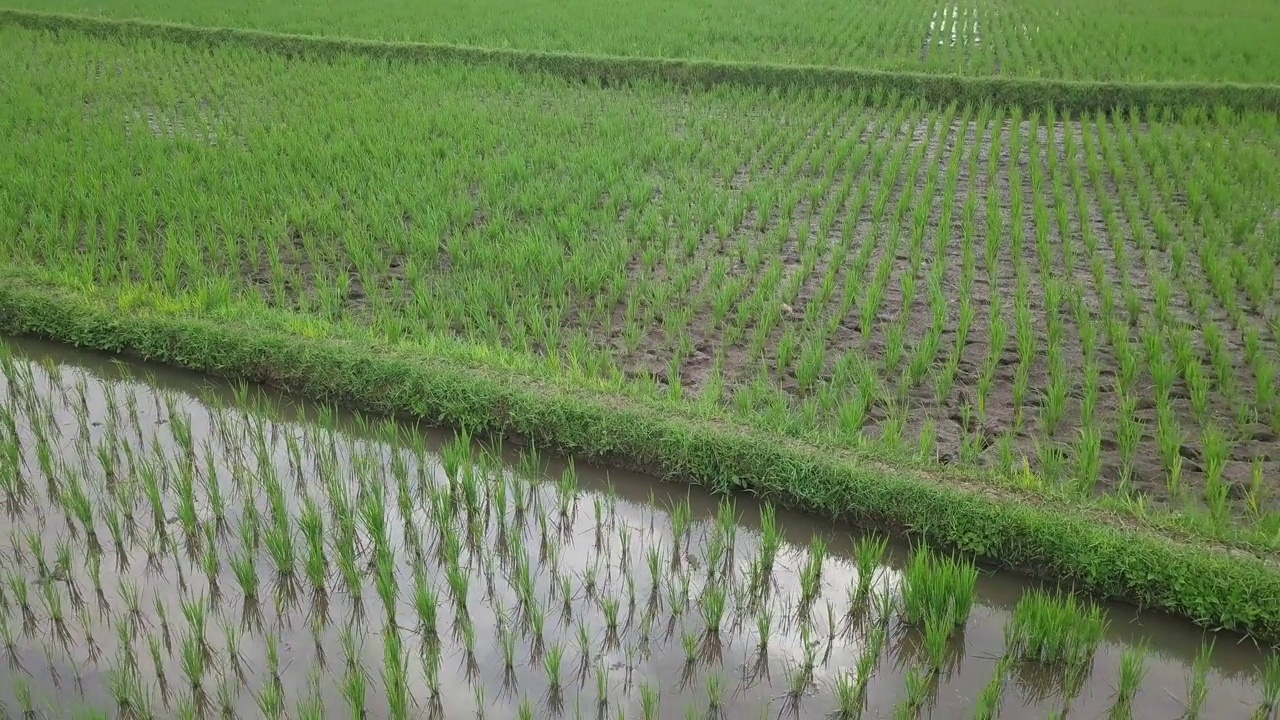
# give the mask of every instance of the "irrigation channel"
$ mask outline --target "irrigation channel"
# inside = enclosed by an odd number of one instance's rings
[[[0,536],[0,715],[7,717],[475,717],[728,717],[821,717],[865,703],[861,717],[1048,717],[1181,717],[1190,706],[1213,720],[1265,716],[1276,668],[1252,642],[1125,606],[1102,605],[1090,626],[1086,600],[1062,621],[1055,604],[1018,576],[980,570],[972,593],[964,594],[966,569],[848,527],[758,505],[745,497],[729,503],[678,483],[416,427],[405,422],[357,416],[262,389],[29,340],[0,340],[0,469],[4,532]],[[930,591],[943,597],[943,620],[925,612]],[[947,573],[961,590],[948,596]]]

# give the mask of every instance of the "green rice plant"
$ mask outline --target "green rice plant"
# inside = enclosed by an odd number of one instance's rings
[[[706,689],[708,701],[708,714],[714,717],[718,716],[723,713],[724,707],[725,681],[722,675],[717,672],[711,672],[706,679]]]
[[[362,606],[363,582],[360,570],[358,566],[354,520],[352,516],[348,514],[341,517],[338,522],[335,544],[337,565],[342,578],[345,591],[354,607],[358,610]]]
[[[1091,603],[1080,601],[1074,594],[1052,594],[1043,590],[1036,589],[1028,592],[1019,600],[1006,633],[1007,651],[1022,660],[1067,667],[1086,667],[1091,663],[1095,652],[1105,633],[1107,625],[1101,608]]]
[[[681,635],[681,645],[684,652],[686,666],[691,666],[695,665],[699,657],[700,647],[700,642],[697,634],[686,630],[682,630]]]
[[[559,580],[559,593],[562,600],[562,617],[567,621],[572,617],[573,611],[573,580],[567,575],[562,575]],[[531,577],[522,593],[527,597],[532,597],[532,592]]]
[[[283,686],[276,682],[269,682],[253,695],[261,717],[276,720],[284,717],[286,706]]]
[[[717,531],[725,541],[727,547],[732,548],[736,538],[740,517],[737,511],[736,502],[732,497],[725,497],[720,499],[717,506],[716,521]]]
[[[981,422],[987,421],[987,400],[991,395],[992,390],[994,386],[994,374],[996,365],[993,363],[987,366],[982,372],[978,379],[976,403],[977,411],[977,419]]]
[[[595,648],[590,631],[584,622],[580,618],[576,624],[576,641],[577,649],[580,659],[580,666],[579,673],[584,678],[589,668],[591,659],[595,653]]]
[[[603,714],[603,711],[607,708],[609,695],[608,688],[608,675],[605,671],[603,665],[597,665],[595,675],[598,715]]]
[[[1264,663],[1262,675],[1263,695],[1263,700],[1260,711],[1270,717],[1275,717],[1280,711],[1280,655],[1273,653],[1268,655]]]
[[[1157,411],[1158,412],[1156,434],[1158,445],[1166,470],[1170,470],[1175,462],[1181,457],[1181,450],[1184,443],[1184,436],[1180,424],[1169,407],[1167,400],[1158,400]]]
[[[304,564],[305,572],[314,592],[323,593],[327,586],[327,576],[329,564],[325,551],[325,531],[323,519],[319,508],[314,499],[308,495],[304,501],[298,520],[307,554]]]
[[[637,589],[635,575],[629,570],[625,572],[625,578],[628,608],[627,625],[629,626],[637,604]]]
[[[893,452],[900,452],[904,451],[903,444],[905,439],[903,434],[909,420],[907,403],[896,400],[885,402],[887,417],[879,423],[880,435],[878,439],[879,444]]]
[[[896,368],[900,366],[903,360],[905,352],[905,337],[906,327],[900,323],[890,325],[884,335],[886,344],[884,352],[884,364],[886,368]],[[904,275],[904,279],[910,276]]]
[[[522,607],[527,610],[537,605],[538,601],[535,584],[529,563],[522,553],[515,555],[512,573],[515,579],[515,586],[517,593],[517,597]]]
[[[372,540],[376,551],[386,546],[389,541],[389,534],[385,494],[385,488],[378,483],[362,486],[363,494],[359,509],[359,515],[365,527],[365,531]],[[442,529],[447,525],[441,523]]]
[[[631,568],[630,561],[632,536],[628,528],[622,527],[618,529],[617,538],[620,551],[619,560],[619,566],[628,577],[631,577]]]
[[[136,584],[127,579],[122,579],[118,586],[118,591],[125,605],[125,616],[122,621],[129,630],[130,637],[136,637],[137,633],[146,625],[146,618],[141,609],[141,593]],[[16,592],[18,588],[14,587],[15,595],[20,607],[26,608],[25,591],[25,585],[20,593]],[[24,624],[26,615],[24,610]]]
[[[955,627],[955,622],[949,615],[926,617],[924,624],[924,644],[928,660],[928,670],[935,675],[939,674],[947,669],[951,634]]]
[[[770,633],[773,622],[773,617],[771,611],[767,608],[761,608],[756,616],[756,624],[758,648],[759,653],[763,655],[767,652]]]
[[[0,647],[2,647],[6,661],[12,668],[18,664],[17,639],[17,633],[14,628],[9,625],[9,617],[0,617]]]
[[[966,622],[974,600],[977,575],[977,568],[967,560],[951,557],[937,557],[925,546],[913,553],[905,571],[902,592],[901,618],[909,624],[924,627],[931,620],[949,618],[953,625],[962,625]]]
[[[801,593],[800,606],[807,609],[814,601],[821,591],[821,581],[823,565],[826,559],[827,549],[826,542],[819,535],[814,535],[811,540],[807,562],[801,573]]]
[[[579,491],[579,479],[571,458],[561,474],[560,480],[557,484],[561,515],[566,517],[573,511]]]
[[[1010,655],[1005,655],[997,662],[991,679],[988,683],[979,693],[973,713],[974,720],[995,720],[998,716],[1003,700],[1007,679],[1011,665]]]
[[[78,594],[73,569],[72,550],[70,542],[65,538],[60,538],[55,546],[54,563],[51,579],[59,581],[67,585],[69,592],[74,596]]]
[[[540,658],[543,652],[546,622],[546,609],[540,604],[536,603],[529,608],[527,616],[532,641],[531,654],[534,659]]]
[[[803,344],[795,370],[796,378],[801,390],[806,392],[812,390],[819,380],[824,367],[825,359],[825,346],[822,342],[810,341]],[[782,349],[780,343],[779,350],[779,367],[785,367],[789,364],[782,362]]]
[[[265,634],[266,656],[266,660],[268,679],[269,684],[280,684],[281,661],[280,658],[279,637],[274,631],[270,631]]]
[[[776,557],[782,542],[782,535],[776,519],[776,512],[772,504],[766,502],[761,508],[761,537],[760,554],[763,573],[766,577],[771,575]]]
[[[1092,426],[1086,426],[1079,430],[1080,437],[1076,447],[1077,469],[1077,475],[1080,492],[1086,496],[1091,496],[1094,492],[1101,474],[1102,460],[1101,442],[1102,438],[1099,428]]]
[[[1111,712],[1111,717],[1131,717],[1133,701],[1140,686],[1146,675],[1147,671],[1145,664],[1147,650],[1145,644],[1140,644],[1125,649],[1121,657],[1119,681],[1113,706]]]
[[[18,677],[14,679],[13,688],[14,696],[18,703],[24,718],[37,718],[37,713],[32,695],[30,684],[26,678]]]
[[[1250,474],[1250,482],[1246,492],[1245,501],[1249,516],[1257,523],[1265,514],[1265,509],[1271,496],[1270,486],[1264,481],[1264,466],[1260,457],[1255,457],[1251,463]]]
[[[616,644],[618,638],[620,601],[615,598],[609,597],[603,600],[601,605],[606,621],[606,628],[607,638],[612,638],[612,641],[606,639],[606,644]]]
[[[899,607],[900,603],[894,593],[885,587],[882,592],[875,593],[873,596],[873,615],[880,625],[887,625],[895,615],[895,609]]]
[[[116,705],[117,717],[154,717],[151,695],[136,666],[117,666],[108,669],[106,674],[108,691]]]
[[[927,462],[937,462],[937,425],[933,418],[929,417],[922,423],[917,442],[917,457],[921,460]]]
[[[291,716],[299,720],[322,720],[326,717],[324,703],[320,685],[321,681],[318,676],[313,676],[308,682],[309,691],[307,696],[299,700],[295,705]]]
[[[1198,720],[1208,696],[1209,687],[1208,678],[1215,641],[1202,644],[1193,663],[1191,674],[1187,676],[1185,707],[1183,715],[1184,720]]]
[[[887,642],[888,632],[885,626],[881,624],[873,627],[867,635],[866,642],[858,658],[856,666],[857,686],[857,695],[860,703],[865,701],[867,686],[877,667]]]
[[[207,600],[203,596],[199,598],[191,600],[184,599],[180,600],[180,608],[189,629],[197,645],[207,661],[212,658],[212,650],[208,640],[207,628],[209,612],[209,606]]]
[[[167,611],[165,606],[158,593],[153,598],[153,607],[155,615],[158,621],[161,638],[168,652],[172,652],[172,638],[167,617]]]
[[[203,681],[207,668],[205,662],[205,652],[201,640],[192,633],[185,636],[180,644],[179,666],[187,680],[188,686],[194,706],[202,711],[207,707],[209,701],[203,689]]]
[[[357,624],[353,621],[341,626],[338,635],[339,644],[342,650],[344,663],[344,667],[350,670],[358,667],[363,647],[358,643],[355,629]]]
[[[408,652],[403,648],[398,632],[387,632],[383,636],[383,689],[387,697],[387,706],[390,716],[397,720],[403,720],[410,716],[410,693],[408,689]]]
[[[190,550],[200,538],[198,513],[196,508],[195,489],[195,476],[187,472],[180,472],[175,479],[178,492],[176,507],[176,514],[181,524]]]
[[[1182,498],[1184,492],[1183,477],[1182,479],[1183,458],[1179,454],[1173,461],[1171,465],[1168,469],[1168,474],[1166,478],[1166,487],[1171,498]]]
[[[55,636],[65,647],[69,645],[71,641],[70,631],[67,623],[61,595],[58,594],[57,587],[53,582],[45,582],[40,585],[41,591],[41,597],[44,601],[45,611]]]
[[[661,707],[661,694],[660,690],[647,683],[641,683],[640,690],[642,716],[644,720],[656,720],[660,717]]]
[[[456,612],[460,615],[468,615],[467,604],[469,595],[470,575],[468,571],[460,565],[455,564],[449,566],[446,571],[446,577],[454,602]]]
[[[356,667],[349,667],[344,676],[340,689],[349,709],[352,720],[363,720],[367,717],[368,697],[368,690],[366,676],[363,669]]]
[[[46,560],[42,536],[38,532],[32,531],[28,531],[25,536],[25,542],[29,556],[34,560],[37,580],[42,583],[51,580],[51,573]]]
[[[261,535],[260,531],[261,519],[260,512],[255,503],[248,503],[243,506],[241,518],[237,530],[242,551],[256,552],[260,545]]]
[[[905,705],[909,712],[908,717],[916,717],[927,703],[931,691],[932,683],[930,674],[922,673],[914,667],[907,670],[903,675],[906,692]]]
[[[1145,432],[1145,424],[1136,415],[1137,403],[1136,396],[1121,392],[1117,416],[1118,424],[1115,437],[1119,450],[1124,476],[1131,475],[1136,462],[1138,449]]]
[[[884,564],[884,560],[888,547],[888,540],[887,536],[867,535],[858,540],[855,552],[857,579],[856,598],[860,604],[868,597],[878,569]]]
[[[243,683],[245,675],[244,670],[246,664],[241,647],[241,635],[233,623],[223,623],[220,628],[224,641],[223,653],[229,667],[236,679]]]
[[[277,581],[287,587],[291,587],[295,576],[296,556],[296,551],[292,526],[286,516],[280,516],[284,518],[269,525],[263,536],[264,545],[275,565]]]
[[[438,596],[434,587],[420,574],[415,580],[414,597],[414,607],[418,621],[418,631],[422,636],[425,642],[434,642],[438,640],[437,618],[439,605]]]
[[[596,599],[599,584],[598,580],[600,567],[597,560],[590,566],[585,569],[582,574],[582,585],[586,594],[589,599]]]
[[[832,715],[840,720],[850,720],[860,717],[863,709],[863,701],[859,691],[859,685],[855,674],[849,671],[842,671],[836,677],[834,688],[837,704],[836,709]]]
[[[502,654],[504,670],[507,672],[512,672],[515,665],[515,635],[506,627],[499,628],[499,644]]]
[[[81,483],[72,476],[67,483],[67,487],[62,496],[61,503],[67,510],[80,524],[85,535],[90,555],[98,554],[101,550],[94,525],[94,513],[93,504],[87,496]]]
[[[163,493],[158,475],[145,464],[142,468],[142,475],[144,482],[144,487],[151,511],[152,527],[163,543],[166,531],[167,525],[167,516],[164,508]]]
[[[390,550],[384,546],[376,550],[375,563],[376,572],[375,585],[379,596],[382,601],[384,613],[387,618],[396,618],[396,609],[399,593],[399,587],[395,565],[394,558]]]
[[[685,497],[672,503],[670,507],[670,517],[674,546],[677,550],[673,554],[673,562],[678,561],[678,551],[680,541],[685,538],[691,525],[692,513],[689,498]]]
[[[707,578],[708,582],[714,581],[716,572],[723,568],[724,561],[728,552],[724,538],[716,531],[706,544],[706,553],[704,559],[704,565],[707,571]]]
[[[1222,521],[1226,519],[1228,498],[1228,490],[1224,476],[1227,461],[1232,451],[1225,432],[1211,425],[1205,428],[1201,440],[1205,471],[1205,499],[1214,518]]]
[[[1068,380],[1065,374],[1060,372],[1051,372],[1048,385],[1044,392],[1043,406],[1041,412],[1041,420],[1046,434],[1053,435],[1065,413],[1070,390]]]

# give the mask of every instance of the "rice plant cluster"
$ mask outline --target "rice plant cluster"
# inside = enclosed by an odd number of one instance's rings
[[[10,271],[81,291],[104,291],[120,309],[269,323],[308,338],[371,335],[501,371],[505,368],[704,413],[906,464],[984,469],[1025,487],[1100,501],[1120,513],[1272,549],[1280,542],[1280,511],[1272,480],[1280,469],[1280,307],[1276,300],[1280,128],[1274,115],[1155,108],[1067,118],[1051,108],[957,104],[939,108],[889,92],[767,92],[727,87],[692,94],[654,85],[604,89],[505,69],[392,63],[363,58],[293,59],[232,47],[201,50],[157,41],[91,38],[0,28],[0,62],[13,98],[1,108],[0,253]]]
[[[123,365],[111,381],[73,365],[32,362],[0,349],[0,500],[9,529],[0,540],[0,663],[0,710],[22,717],[671,717],[771,717],[781,712],[857,717],[930,708],[965,658],[963,634],[977,600],[973,567],[921,548],[895,570],[886,539],[868,535],[834,558],[825,534],[804,543],[784,539],[780,515],[770,506],[746,512],[730,499],[701,510],[685,496],[664,501],[633,487],[628,494],[528,449],[514,456],[461,435],[439,445],[412,427],[320,408],[286,416],[280,405],[247,386],[199,394],[158,388]],[[1073,599],[1031,594],[1008,620],[1018,629],[997,669],[1002,684],[1014,659],[1052,664],[1058,655],[1028,648],[1063,648],[1085,635],[1095,648],[1104,622]],[[1188,676],[1188,696],[1208,708],[1208,656]],[[1132,690],[1141,685],[1143,665],[1129,662],[1102,672],[1126,672]],[[979,699],[988,709],[1001,707],[1003,688]],[[1265,702],[1271,702],[1275,667],[1267,665]],[[1094,667],[1082,661],[1074,677],[1084,682]],[[1131,709],[1143,701],[1131,692],[1124,700]]]
[[[944,2],[917,0],[886,5],[865,0],[835,4],[818,0],[789,0],[783,4],[761,0],[704,0],[675,4],[644,0],[604,4],[590,0],[482,0],[464,3],[432,2],[419,3],[304,0],[287,4],[205,0],[121,0],[107,4],[86,0],[8,0],[7,7],[158,20],[209,26],[231,26],[300,34],[417,41],[595,55],[700,58],[981,76],[1133,81],[1225,81],[1267,83],[1280,82],[1280,57],[1268,29],[1280,18],[1280,10],[1265,0],[1247,0],[1225,7],[1202,0],[1119,6],[1100,0],[1090,0],[1064,5],[1032,0]]]

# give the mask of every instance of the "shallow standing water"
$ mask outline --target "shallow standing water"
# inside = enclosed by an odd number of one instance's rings
[[[823,717],[837,709],[837,685],[855,679],[864,652],[876,657],[865,686],[863,717],[970,718],[1005,649],[1004,627],[1028,582],[1000,572],[982,572],[973,613],[950,645],[946,666],[921,692],[908,692],[909,676],[924,675],[926,656],[920,632],[904,627],[889,604],[899,596],[908,548],[894,543],[871,575],[872,594],[858,598],[857,529],[782,511],[775,516],[782,541],[764,592],[751,591],[750,570],[765,544],[760,506],[742,497],[730,506],[693,488],[523,450],[511,451],[390,420],[362,417],[264,390],[28,340],[5,340],[0,398],[0,494],[7,531],[0,534],[0,709],[10,717],[186,716],[305,717],[460,717]],[[1210,635],[1183,620],[1107,605],[1108,631],[1077,694],[1064,692],[1060,673],[1016,663],[1002,683],[1001,717],[1044,717],[1068,707],[1070,718],[1113,716],[1123,652],[1145,642],[1145,673],[1130,711],[1133,718],[1179,718],[1194,657]],[[1260,706],[1262,653],[1247,639],[1217,634],[1202,718],[1252,718]],[[816,597],[802,598],[814,535],[826,542]],[[719,632],[711,632],[707,597],[724,596]]]

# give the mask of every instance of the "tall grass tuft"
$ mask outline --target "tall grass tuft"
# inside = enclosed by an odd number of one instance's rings
[[[1079,668],[1089,665],[1107,627],[1101,607],[1082,601],[1072,594],[1055,594],[1037,589],[1025,594],[1018,602],[1006,633],[1007,650],[1025,661]]]
[[[1147,673],[1146,661],[1147,651],[1145,644],[1139,644],[1126,649],[1121,658],[1119,679],[1115,698],[1111,713],[1111,718],[1128,718],[1132,717],[1133,702],[1140,686],[1145,678]]]
[[[976,592],[977,569],[971,562],[953,557],[937,557],[926,548],[921,548],[913,554],[906,568],[899,611],[905,623],[923,628],[930,620],[937,621],[947,617],[955,626],[963,625],[967,620],[973,604]]]

